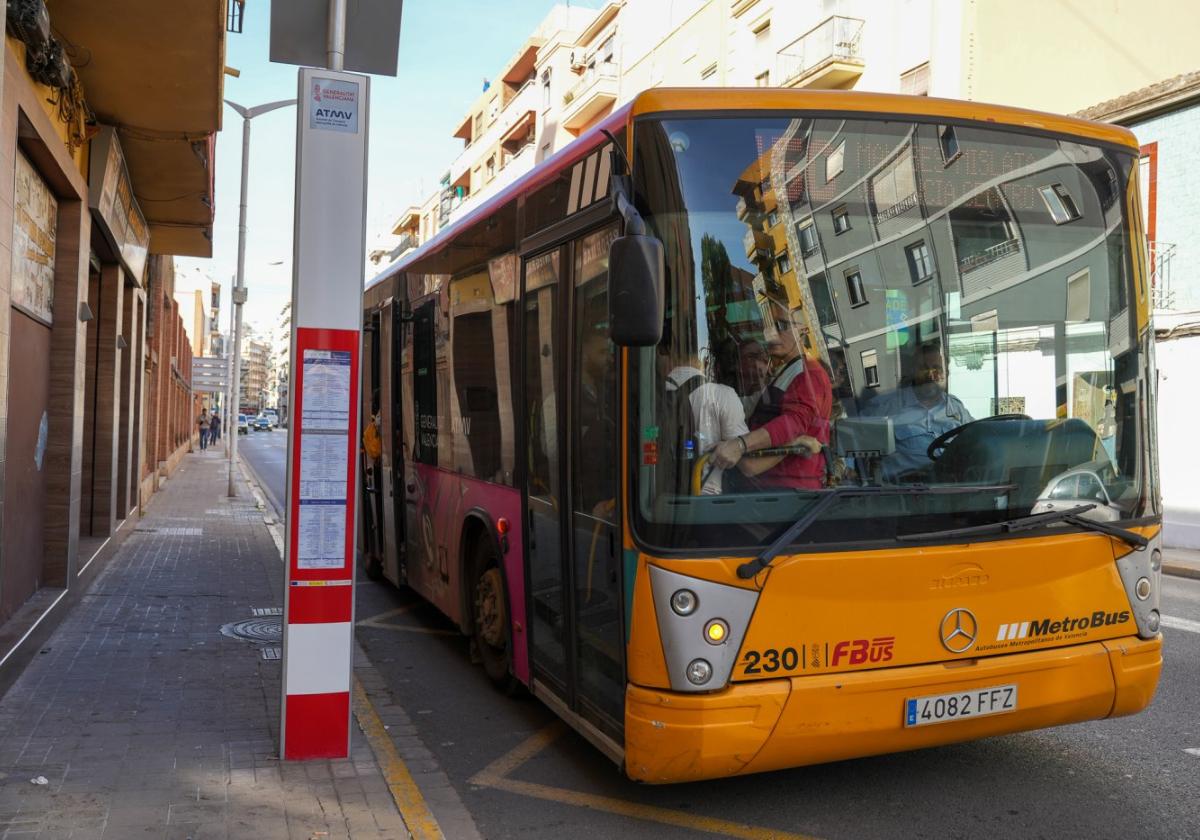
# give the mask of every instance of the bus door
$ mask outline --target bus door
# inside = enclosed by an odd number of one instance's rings
[[[528,553],[534,677],[572,712],[617,742],[621,741],[624,689],[623,625],[616,513],[618,401],[614,348],[607,336],[607,242],[612,238],[607,229],[526,259],[523,328]]]
[[[411,323],[411,341],[407,366],[411,372],[410,389],[402,403],[411,405],[411,412],[405,412],[412,425],[409,436],[410,446],[404,453],[405,462],[397,474],[397,481],[404,481],[404,520],[408,544],[408,573],[413,587],[427,595],[433,590],[428,588],[429,577],[437,567],[437,538],[433,525],[436,497],[427,486],[418,465],[435,469],[438,465],[439,430],[438,425],[438,300],[435,296],[414,302]]]
[[[398,583],[403,582],[404,510],[404,461],[402,445],[402,403],[400,396],[398,368],[403,335],[402,327],[394,301],[388,301],[382,308],[379,315],[378,344],[378,370],[375,385],[379,388],[378,401],[381,422],[380,433],[381,447],[380,474],[377,480],[381,495],[382,543],[379,547],[385,575],[389,579]]]

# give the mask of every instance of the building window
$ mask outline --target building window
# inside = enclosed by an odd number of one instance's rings
[[[873,178],[871,182],[876,218],[880,222],[901,214],[917,205],[916,181],[912,155],[906,151],[891,164]]]
[[[492,180],[495,175],[495,156],[493,155],[487,160],[486,167],[486,177],[488,181]]]
[[[473,134],[473,141],[477,141],[482,134],[483,128],[483,113],[479,112],[474,116],[473,127],[474,125]]]
[[[789,273],[791,271],[790,260],[786,251],[778,255],[776,262],[779,274],[782,275]]]
[[[806,257],[811,255],[817,251],[817,240],[815,227],[811,222],[798,228],[798,237],[800,242],[802,255]]]
[[[939,143],[944,164],[948,165],[960,155],[961,151],[957,139],[954,127],[949,125],[938,126]]]
[[[900,93],[906,95],[929,96],[930,70],[929,63],[927,62],[900,75]]]
[[[879,387],[880,382],[878,371],[878,355],[876,350],[867,350],[860,353],[864,374],[864,379],[866,387],[873,388]]]
[[[602,63],[612,63],[614,60],[615,38],[615,33],[609,35],[598,51],[601,56]]]
[[[844,159],[845,141],[842,141],[834,150],[829,153],[826,159],[826,183],[830,182],[843,171],[844,165]]]
[[[718,64],[714,62],[702,70],[700,76],[701,80],[705,80],[710,78],[716,74],[718,68]]]
[[[1087,322],[1090,318],[1091,303],[1090,296],[1091,286],[1089,269],[1083,270],[1067,278],[1067,288],[1066,321],[1071,322]]]
[[[755,76],[755,87],[768,87],[770,84],[770,70],[766,70]]]
[[[868,302],[861,274],[858,270],[846,273],[845,278],[849,297],[852,307],[856,307],[864,305]]]
[[[1068,190],[1060,182],[1038,188],[1043,200],[1055,224],[1063,224],[1080,218],[1079,210]]]
[[[933,263],[926,241],[922,240],[910,245],[905,248],[911,279],[913,285],[917,285],[930,279],[933,275]]]
[[[834,232],[839,235],[851,229],[850,220],[847,209],[844,205],[837,208],[832,211],[832,216]]]
[[[543,92],[543,110],[548,109],[551,104],[551,69],[548,68],[542,72],[541,81]]]
[[[767,214],[767,227],[775,227],[778,223],[778,212],[773,210]]]

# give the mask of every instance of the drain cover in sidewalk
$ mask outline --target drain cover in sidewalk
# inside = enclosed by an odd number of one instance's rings
[[[253,642],[266,643],[279,643],[282,636],[281,615],[257,617],[229,623],[222,626],[219,631],[224,635]]]

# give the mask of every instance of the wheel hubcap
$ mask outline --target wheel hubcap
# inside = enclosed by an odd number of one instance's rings
[[[504,643],[504,628],[506,620],[503,600],[501,596],[502,588],[499,570],[494,567],[489,569],[480,577],[477,588],[476,605],[476,622],[481,638],[489,645],[495,648],[502,648]]]

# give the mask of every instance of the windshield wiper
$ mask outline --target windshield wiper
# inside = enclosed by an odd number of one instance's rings
[[[818,519],[823,513],[843,498],[880,495],[955,495],[967,492],[995,492],[1008,491],[1013,485],[931,486],[919,484],[893,487],[847,485],[830,488],[790,526],[755,558],[739,566],[737,572],[739,578],[750,579],[769,566],[775,557]]]
[[[917,541],[996,533],[1007,533],[1033,529],[1050,523],[1065,522],[1083,529],[1112,536],[1138,548],[1145,548],[1150,541],[1139,533],[1107,523],[1085,518],[1079,515],[1095,508],[1096,504],[1084,504],[1069,509],[1025,516],[999,522],[948,530],[896,536],[897,541]]]

